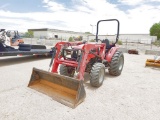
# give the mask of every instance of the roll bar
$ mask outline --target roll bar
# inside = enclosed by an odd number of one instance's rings
[[[116,21],[117,23],[117,28],[116,41],[114,44],[116,44],[118,42],[119,36],[119,30],[120,24],[119,20],[115,19],[107,19],[105,20],[99,20],[97,23],[97,27],[96,38],[96,42],[98,42],[98,36],[99,24],[100,22],[109,21]]]

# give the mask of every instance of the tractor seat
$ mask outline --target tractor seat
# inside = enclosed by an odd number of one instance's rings
[[[107,39],[105,39],[101,42],[106,44],[106,49],[110,49],[111,47],[109,43],[109,40]]]

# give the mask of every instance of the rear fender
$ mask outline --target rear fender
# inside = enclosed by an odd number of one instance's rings
[[[118,49],[118,47],[112,47],[108,52],[107,54],[106,52],[106,60],[109,62],[111,62],[111,60],[113,56]]]

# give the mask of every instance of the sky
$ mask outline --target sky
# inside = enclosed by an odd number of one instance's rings
[[[27,31],[27,29],[44,28],[56,29],[73,31],[80,32],[87,32],[96,33],[96,25],[99,20],[114,19],[118,19],[120,22],[120,34],[149,34],[149,30],[152,25],[156,23],[160,22],[160,0],[0,0],[0,19],[1,29],[12,30],[17,30],[21,32]],[[110,22],[101,22],[99,25],[99,29],[100,33],[104,35],[109,34],[116,34],[117,28],[117,24],[114,20]]]

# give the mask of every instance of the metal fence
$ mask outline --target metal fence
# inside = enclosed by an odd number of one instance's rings
[[[147,41],[141,41],[143,40],[139,41],[134,41],[134,42],[130,40],[125,40],[127,41],[121,41],[122,43],[122,45],[117,44],[119,43],[116,44],[122,48],[130,49],[134,49],[143,51],[148,50],[160,50],[160,41],[155,42],[156,45],[153,44],[155,43],[149,44],[151,42]],[[61,40],[52,40],[46,39],[30,38],[24,38],[24,42],[27,44],[36,44],[49,46],[53,46],[58,42],[63,41]],[[112,42],[114,41],[109,41]]]
[[[60,40],[53,40],[45,39],[31,38],[24,38],[24,40],[25,44],[29,44],[40,45],[53,46],[58,42],[62,41]]]
[[[144,51],[145,50],[160,50],[160,41],[153,42],[151,43],[148,41],[136,41],[132,42],[128,40],[124,41],[126,42],[122,42],[122,46],[121,44],[120,46],[127,49],[135,49]]]

